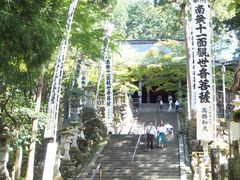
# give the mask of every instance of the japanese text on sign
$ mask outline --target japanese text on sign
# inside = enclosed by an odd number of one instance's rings
[[[214,130],[213,117],[213,96],[212,75],[212,71],[211,48],[211,37],[210,14],[210,9],[207,0],[192,0],[192,9],[193,43],[193,50],[195,67],[194,72],[195,70],[196,104],[197,112],[196,110],[197,124],[197,139],[204,140],[213,140],[214,135],[213,128]]]

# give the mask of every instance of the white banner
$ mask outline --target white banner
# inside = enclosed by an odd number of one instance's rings
[[[105,62],[106,63],[105,66],[105,122],[108,129],[108,130],[112,130],[111,129],[113,122],[113,95],[112,80],[113,82],[112,73],[112,62],[111,58],[107,58]]]
[[[78,0],[73,0],[70,5],[70,7],[68,13],[67,21],[65,29],[64,36],[61,42],[58,54],[56,61],[55,69],[53,79],[50,96],[48,104],[48,111],[49,121],[47,125],[46,123],[44,134],[44,138],[52,138],[56,140],[57,131],[58,119],[58,114],[60,102],[61,90],[61,83],[63,75],[63,68],[67,52],[68,46],[69,37],[71,29],[72,21],[73,21],[74,13],[78,3]]]
[[[197,124],[197,139],[210,141],[214,139],[214,119],[213,104],[214,106],[213,99],[213,90],[212,69],[211,46],[211,24],[210,20],[211,20],[210,8],[207,0],[192,0],[192,16],[193,38],[193,51],[195,63],[196,92],[196,106],[197,112],[196,110]]]

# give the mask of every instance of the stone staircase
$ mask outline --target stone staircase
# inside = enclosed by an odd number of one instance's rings
[[[102,168],[102,180],[128,180],[132,179],[137,180],[175,180],[180,179],[179,157],[178,152],[178,139],[172,135],[168,136],[168,142],[165,148],[161,149],[159,148],[156,142],[154,148],[151,152],[146,149],[146,137],[143,135],[136,155],[134,160],[133,167],[133,175],[132,172],[132,165],[131,161],[134,150],[138,139],[138,135],[130,134],[132,135],[112,135],[110,139],[99,156],[95,163],[94,168],[101,162]],[[92,172],[88,172],[88,175],[86,179],[90,179]],[[95,179],[99,179],[99,175],[95,175]]]

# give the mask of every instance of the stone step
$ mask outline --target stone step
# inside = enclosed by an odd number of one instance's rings
[[[165,147],[162,149],[157,146],[154,146],[153,148],[153,152],[150,152],[151,154],[156,153],[162,153],[160,154],[165,153],[169,153],[173,152],[174,153],[179,151],[180,150],[176,147]],[[145,147],[140,147],[140,148],[136,150],[139,152],[144,152],[148,151],[147,146],[143,146]]]
[[[133,151],[127,151],[124,150],[120,151],[104,151],[100,154],[103,156],[129,156],[127,155],[132,156],[133,155]]]
[[[161,149],[157,147],[155,149],[154,147],[152,151],[148,151],[150,150],[146,148],[148,147],[144,147],[144,148],[138,149],[137,148],[136,155],[139,154],[149,156],[153,155],[160,156],[165,154],[166,155],[172,156],[173,155],[178,155],[179,151],[179,149],[175,148],[177,149],[169,148]],[[108,155],[120,155],[118,156],[125,155],[129,155],[134,153],[135,149],[126,149],[128,150],[122,149],[123,150],[119,149],[118,150],[114,149],[116,150],[105,150],[101,152],[102,156],[110,154]]]
[[[102,176],[102,179],[107,180],[134,180],[132,179],[137,180],[135,179],[140,180],[180,180],[180,177],[170,176],[172,177],[154,177],[150,178],[146,177],[134,177],[136,178],[128,177],[113,177],[109,178],[104,176],[103,178]],[[99,180],[99,177],[95,177],[94,180]],[[83,180],[90,180],[90,177],[86,178]],[[76,180],[74,179],[67,179],[70,180]]]
[[[168,160],[174,159],[179,160],[179,158],[178,154],[174,154],[170,156],[168,155],[170,154],[160,154],[162,155],[154,154],[136,154],[136,156],[134,158],[135,161],[139,160],[142,161],[147,161],[145,162],[152,160],[157,160],[162,159],[166,160],[170,159]],[[125,154],[107,154],[101,157],[99,157],[99,160],[115,160],[113,161],[118,160],[131,160],[132,158],[132,154],[127,155]]]
[[[110,141],[115,140],[123,141],[126,140],[132,141],[133,140],[137,140],[139,136],[137,135],[113,135],[110,137]]]
[[[136,154],[135,155],[135,156],[139,156],[142,157],[140,156],[151,157],[158,157],[166,155],[169,157],[174,156],[178,156],[178,150],[171,150],[173,149],[167,150],[168,149],[164,150],[154,149],[151,151],[150,151],[147,149],[143,149],[141,150],[137,150]],[[118,156],[122,156],[127,155],[125,156],[132,155],[134,154],[134,151],[123,151],[125,150],[121,151],[120,150],[118,151],[111,151],[107,150],[109,151],[103,151],[100,156],[100,157],[109,156],[114,156],[114,157]]]
[[[116,147],[106,146],[104,147],[104,151],[123,151],[121,152],[127,151],[125,152],[130,151],[134,151],[136,146],[136,145],[133,146],[129,145],[128,146],[122,147]],[[166,151],[167,149],[167,151],[170,150],[174,150],[178,151],[178,146],[176,144],[172,145],[167,144],[163,149],[159,148],[157,143],[156,143],[152,145],[154,146],[153,147],[157,149]],[[138,146],[138,149],[145,149],[147,146],[147,144],[143,144],[143,145]]]
[[[164,175],[162,174],[169,175],[179,175],[180,173],[180,168],[175,165],[175,167],[171,166],[173,167],[162,166],[150,165],[151,169],[147,169],[147,167],[145,166],[137,166],[139,167],[134,166],[132,167],[131,165],[129,166],[120,166],[116,168],[117,167],[104,166],[103,164],[102,168],[102,172],[105,174],[108,173],[113,175],[122,174],[128,174],[132,172],[132,168],[134,173],[139,174],[159,174]],[[92,172],[93,171],[88,172],[91,174]]]
[[[154,149],[151,151],[150,151],[146,149],[141,150],[137,151],[136,157],[137,156],[144,156],[148,157],[149,156],[156,157],[164,155],[168,155],[168,157],[174,156],[178,156],[179,154],[178,155],[179,150],[177,149],[166,149],[168,148],[161,150],[163,149],[156,148]]]
[[[136,176],[167,176],[171,175],[178,176],[180,175],[179,171],[175,170],[170,171],[168,170],[169,171],[161,170],[163,171],[160,170],[156,171],[144,171],[138,172],[134,171],[133,174]],[[127,176],[132,174],[131,170],[127,171],[105,171],[103,168],[102,175],[105,176],[111,177],[122,176]],[[90,173],[89,175],[91,175]]]
[[[167,179],[171,180],[180,179],[180,173],[178,141],[175,137],[167,142],[165,147],[162,149],[158,147],[157,141],[154,141],[154,148],[152,151],[148,151],[146,147],[146,137],[144,134],[142,137],[132,167],[131,159],[137,143],[138,136],[134,135],[112,135],[108,143],[104,148],[99,157],[95,163],[95,166],[93,166],[93,170],[100,162],[102,165],[102,179],[107,180],[125,180],[132,179],[132,173],[131,168],[133,167],[134,180],[150,180]],[[98,177],[94,178],[98,180]],[[89,174],[89,175],[93,172],[90,172]]]
[[[150,164],[154,165],[156,164],[165,163],[166,165],[171,164],[179,164],[178,160],[174,159],[157,159],[159,160],[151,161],[143,161],[137,160],[139,161],[134,161],[134,164],[143,164],[145,165]],[[129,161],[124,160],[114,161],[110,159],[111,160],[107,159],[105,160],[97,160],[96,162],[97,164],[101,163],[102,165],[107,164],[114,166],[119,166],[130,165],[131,163],[130,159]]]
[[[133,142],[137,143],[138,139],[139,138],[129,138],[123,139],[125,138],[119,138],[121,139],[115,138],[117,139],[110,139],[109,142],[114,143],[127,143],[131,142],[129,143],[135,143]],[[166,137],[166,143],[176,143],[179,141],[177,140],[179,139],[175,138]],[[146,142],[147,140],[147,138],[142,136],[141,139],[140,143],[141,142]],[[156,142],[158,141],[156,137],[153,141]]]
[[[180,176],[178,175],[170,175],[166,176],[160,175],[132,175],[134,176],[133,179],[136,180],[180,180]],[[119,176],[114,176],[108,177],[107,175],[103,175],[102,178],[104,180],[132,180],[132,176],[131,175]],[[93,179],[95,180],[99,180],[99,177],[97,176]],[[86,180],[90,180],[90,176],[89,178],[86,178]]]
[[[158,158],[156,157],[166,156],[170,157],[173,156],[177,156],[179,155],[177,150],[171,150],[163,152],[164,151],[157,152],[157,150],[153,149],[154,150],[150,151],[148,149],[144,149],[146,150],[138,151],[135,156],[139,156],[142,157],[140,156],[150,157],[154,157]]]
[[[145,170],[149,171],[149,170],[145,168],[151,168],[151,170],[157,170],[165,168],[168,169],[168,168],[171,169],[179,169],[179,164],[159,164],[154,166],[151,164],[137,164],[133,163],[134,168],[139,170],[142,169],[143,169],[144,172]],[[130,168],[131,170],[131,164],[128,166],[121,166],[115,167],[110,164],[103,164],[102,167],[103,169],[110,170],[119,170],[123,171]],[[96,165],[92,167],[94,168],[92,169],[94,169],[98,166]]]
[[[169,154],[165,153],[166,154],[147,154],[139,153],[141,154],[136,154],[135,158],[134,156],[134,161],[144,161],[148,162],[161,161],[179,161],[179,155],[177,153],[173,154],[174,153]],[[120,161],[131,161],[133,156],[132,157],[133,153],[128,153],[124,152],[120,154],[115,153],[101,154],[101,157],[98,158],[98,161],[111,161],[115,162]]]
[[[118,143],[114,143],[116,144],[110,143],[110,144],[105,146],[104,149],[111,149],[126,148],[135,148],[137,143],[138,142],[130,142],[128,143],[123,143],[125,144]],[[178,142],[172,142],[170,143],[166,143],[166,147],[178,147]],[[147,144],[146,142],[142,142],[138,145],[141,146],[146,146]],[[153,142],[154,146],[158,146],[158,142],[154,142],[154,144]]]
[[[179,174],[180,172],[179,168],[173,168],[157,167],[151,167],[151,170],[143,168],[143,167],[141,168],[133,166],[133,171],[137,173],[141,172],[146,173],[159,173],[160,171],[164,171],[168,174]],[[128,170],[123,168],[121,169],[117,169],[103,168],[103,170],[106,174],[106,172],[111,173],[111,172],[114,173],[118,173],[116,172],[120,173],[124,172],[127,173],[128,171]],[[129,170],[130,173],[131,171],[131,167],[124,167],[126,168],[130,169]]]
[[[133,162],[134,167],[137,167],[142,168],[142,167],[146,168],[150,168],[151,171],[151,167],[167,167],[165,168],[172,167],[178,167],[179,165],[178,161],[167,161],[169,162],[158,160],[160,161],[152,162],[147,162],[147,163],[143,161],[139,162],[140,161]],[[98,164],[101,163],[103,167],[107,167],[111,168],[109,167],[116,168],[122,168],[126,167],[127,168],[131,166],[132,164],[132,162],[125,162],[127,161],[117,162],[106,161],[104,162],[97,162]]]

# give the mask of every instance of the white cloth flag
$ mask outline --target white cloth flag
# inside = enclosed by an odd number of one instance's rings
[[[111,58],[107,58],[105,62],[106,63],[105,66],[105,122],[108,129],[108,130],[112,130],[111,129],[113,122],[113,95],[112,80],[113,82],[112,75],[112,60]]]
[[[202,140],[210,141],[214,139],[214,121],[213,104],[214,106],[213,99],[213,92],[212,69],[211,46],[211,20],[210,22],[211,17],[209,5],[207,0],[192,0],[191,4],[192,6],[192,17],[193,39],[193,50],[195,63],[196,97],[196,107],[197,129],[197,139]]]

